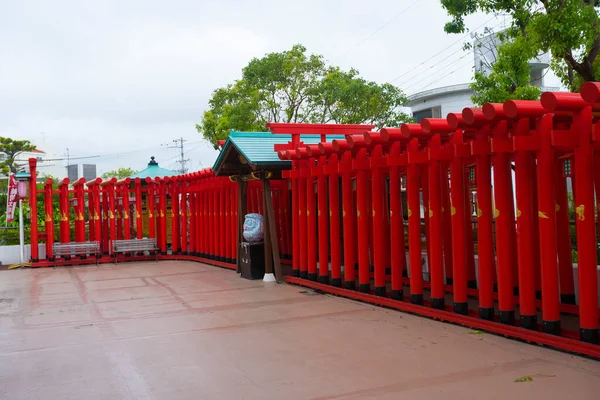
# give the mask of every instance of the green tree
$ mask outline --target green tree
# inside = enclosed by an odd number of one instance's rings
[[[600,80],[600,63],[597,56],[600,49],[600,19],[597,11],[599,4],[592,0],[441,0],[442,6],[453,19],[443,27],[447,33],[461,33],[467,30],[464,19],[467,16],[477,12],[507,14],[512,18],[512,26],[507,31],[507,39],[524,38],[530,55],[549,51],[552,57],[551,66],[564,85],[572,91],[578,91],[581,84],[586,81]]]
[[[4,153],[4,160],[0,164],[0,173],[6,175],[18,172],[24,165],[23,163],[19,164],[16,160],[17,157],[24,152],[34,151],[35,147],[29,140],[16,140],[5,137],[0,137],[0,153]]]
[[[474,75],[474,81],[470,86],[474,93],[472,100],[475,104],[480,106],[487,102],[501,103],[507,100],[534,100],[539,98],[541,91],[539,87],[530,84],[530,69],[528,60],[536,56],[531,47],[523,37],[519,36],[510,41],[500,45],[498,48],[498,60],[491,65],[491,71],[488,75],[477,70]]]
[[[138,172],[130,168],[119,168],[116,170],[109,171],[103,174],[102,173],[102,178],[106,179],[116,177],[114,178],[123,179],[129,177],[134,174]]]
[[[300,45],[295,45],[289,50],[278,53],[270,53],[261,58],[253,58],[242,71],[242,77],[233,83],[214,91],[209,102],[209,109],[204,112],[201,123],[196,125],[197,130],[216,147],[218,140],[227,138],[230,130],[249,131],[265,131],[267,122],[278,122],[297,123],[301,122],[324,123],[370,123],[379,126],[396,126],[403,122],[410,121],[411,117],[401,110],[408,100],[401,90],[390,84],[378,84],[361,78],[357,70],[343,71],[339,67],[327,66],[322,55],[307,54],[306,48]]]

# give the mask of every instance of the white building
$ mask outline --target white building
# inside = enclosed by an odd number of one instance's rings
[[[449,113],[455,112],[460,113],[464,108],[474,106],[471,100],[473,92],[469,87],[470,83],[435,88],[423,91],[408,96],[410,108],[417,123],[423,118],[444,118]],[[474,62],[474,69],[489,75],[492,66],[497,59],[498,47],[501,43],[496,33],[476,39],[473,46]],[[543,78],[544,72],[549,66],[549,54],[545,53],[530,60],[529,64],[531,68],[530,78],[533,85],[543,87]],[[555,91],[559,88],[542,88],[547,91]]]

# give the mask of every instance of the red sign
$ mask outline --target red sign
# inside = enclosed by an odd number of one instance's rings
[[[15,179],[14,174],[11,174],[9,180],[7,201],[6,220],[7,223],[14,221],[14,214],[16,206],[18,200],[18,196],[17,185]]]

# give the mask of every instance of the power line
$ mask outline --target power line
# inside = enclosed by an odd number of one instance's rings
[[[353,50],[359,47],[363,44],[369,39],[374,36],[382,30],[388,25],[394,21],[414,6],[422,0],[416,0],[411,4],[407,7],[402,10],[398,13],[392,18],[381,25],[374,31],[361,40],[358,44],[350,48],[338,58],[342,58],[349,54]]]
[[[390,83],[394,82],[399,79],[407,75],[418,68],[422,65],[431,60],[442,54],[451,48],[455,45],[461,42],[468,36],[472,33],[470,32],[461,37],[450,45],[446,47],[427,59],[423,61],[414,67],[403,73],[399,75],[390,81]],[[494,16],[473,30],[476,31],[487,24],[494,19],[498,17]],[[455,54],[455,52],[451,54]]]

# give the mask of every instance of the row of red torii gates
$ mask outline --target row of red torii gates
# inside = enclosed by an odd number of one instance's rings
[[[585,83],[579,93],[543,93],[540,101],[509,101],[449,114],[446,119],[424,119],[419,123],[374,131],[367,125],[268,124],[271,133],[292,135],[289,143],[274,146],[280,160],[289,160],[289,169],[270,181],[277,240],[275,256],[292,265],[291,273],[281,279],[328,292],[600,358],[599,336],[598,248],[596,204],[600,204],[600,83]],[[53,241],[100,241],[103,250],[102,261],[112,262],[110,240],[142,236],[144,229],[158,241],[162,258],[196,260],[235,269],[243,213],[264,212],[268,203],[261,200],[260,166],[255,166],[257,173],[235,177],[221,177],[208,169],[172,178],[76,181],[69,190],[68,180],[62,180],[56,193],[50,180],[40,192],[32,179],[31,192],[45,198],[45,231],[40,232],[34,217],[31,233],[33,266],[51,266]],[[576,230],[572,240],[565,162],[570,165]],[[54,239],[52,197],[60,196],[60,237]],[[302,140],[304,134],[321,134],[321,143],[307,145]],[[40,234],[46,245],[45,259],[39,258]],[[74,214],[75,237],[71,237],[69,214]],[[66,260],[57,264],[85,263],[93,260]],[[423,275],[423,253],[427,261],[428,275]],[[30,160],[31,175],[35,177],[35,160]],[[129,255],[122,258],[137,261],[143,256]],[[471,205],[471,191],[476,192],[476,206]],[[327,140],[329,135],[341,135],[344,139]],[[572,251],[577,249],[577,265],[573,264]],[[36,202],[31,202],[32,214],[36,215]],[[473,229],[476,225],[476,247]]]

